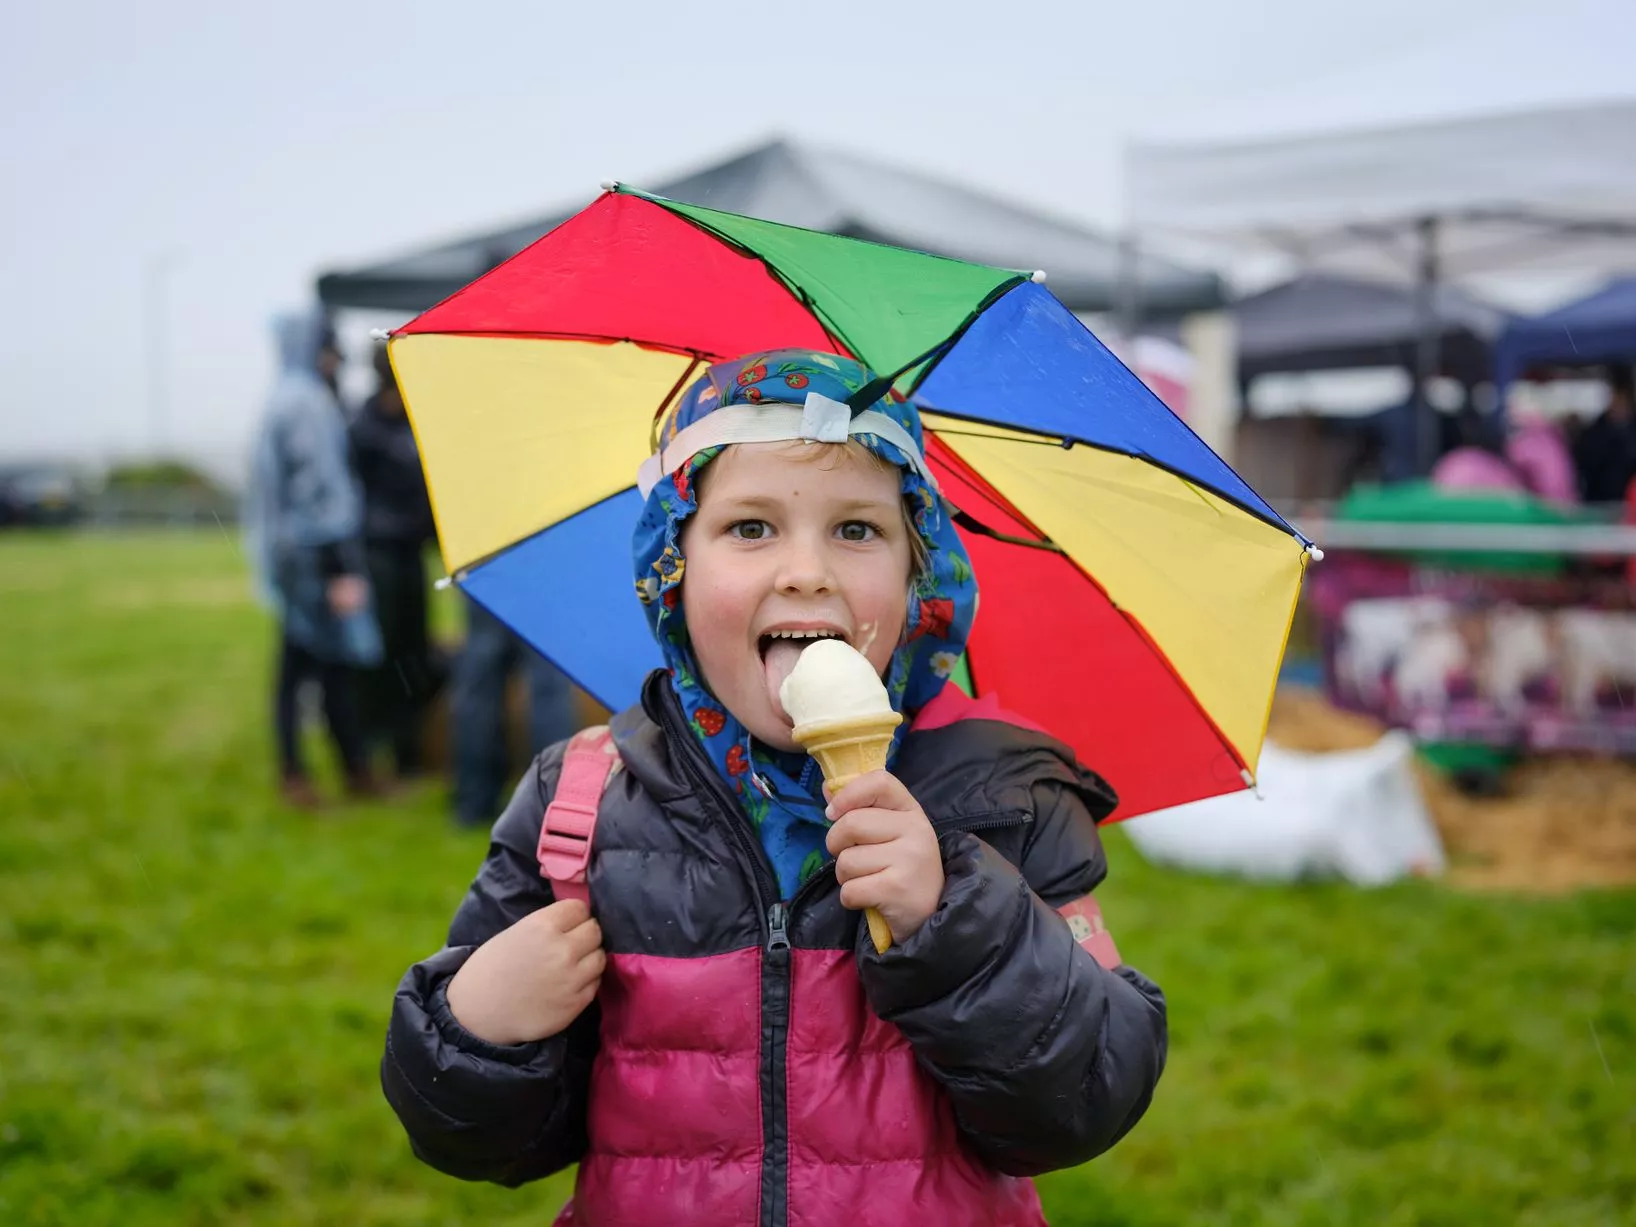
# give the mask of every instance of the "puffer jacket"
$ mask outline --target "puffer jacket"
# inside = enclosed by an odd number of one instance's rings
[[[447,1007],[446,984],[477,946],[553,898],[535,860],[542,815],[562,765],[561,745],[542,754],[495,826],[489,855],[454,918],[445,949],[408,970],[395,999],[382,1066],[383,1086],[420,1159],[455,1177],[517,1185],[580,1162],[574,1203],[559,1221],[602,1227],[647,1224],[1011,1225],[1044,1223],[1030,1175],[1087,1161],[1116,1142],[1145,1111],[1165,1061],[1167,1020],[1160,990],[1132,968],[1105,969],[1080,945],[1057,909],[1083,899],[1107,872],[1094,820],[1112,811],[1113,794],[1053,739],[996,720],[970,719],[909,732],[894,767],[939,831],[947,882],[938,911],[912,939],[877,955],[857,912],[842,909],[832,867],[782,901],[761,843],[691,735],[662,672],[652,675],[639,706],[612,723],[626,769],[615,775],[601,805],[588,881],[609,962],[596,1002],[563,1034],[533,1043],[497,1047],[464,1030]]]

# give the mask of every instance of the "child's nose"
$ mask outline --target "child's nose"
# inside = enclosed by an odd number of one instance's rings
[[[789,594],[826,594],[833,590],[836,582],[828,551],[821,543],[809,541],[799,537],[787,538],[787,545],[783,555],[778,585],[780,591]]]

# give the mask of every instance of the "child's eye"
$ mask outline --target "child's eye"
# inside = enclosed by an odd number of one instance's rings
[[[743,520],[735,522],[729,526],[729,534],[741,540],[758,541],[766,538],[770,532],[769,526],[766,522],[758,520]]]
[[[863,542],[875,539],[882,535],[879,526],[863,521],[849,521],[840,525],[837,531],[843,540],[851,542]]]

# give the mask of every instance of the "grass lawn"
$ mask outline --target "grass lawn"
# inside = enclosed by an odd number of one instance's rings
[[[417,1164],[378,1089],[376,1067],[390,996],[405,965],[434,948],[484,848],[484,836],[450,829],[440,794],[309,818],[274,804],[266,718],[271,631],[248,597],[235,544],[213,531],[189,536],[0,536],[0,1222],[4,1227],[221,1224],[544,1224],[568,1193],[567,1179],[517,1191],[462,1185]],[[1366,893],[1331,885],[1276,889],[1186,877],[1145,866],[1115,830],[1105,904],[1124,954],[1167,988],[1173,1025],[1170,1067],[1147,1119],[1107,1158],[1041,1182],[1053,1224],[1538,1224],[1636,1224],[1636,892],[1592,893],[1555,901],[1462,895],[1425,883]]]

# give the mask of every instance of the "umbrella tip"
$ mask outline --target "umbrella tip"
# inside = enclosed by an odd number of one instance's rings
[[[608,192],[616,191],[619,185],[618,181],[614,179],[603,179],[600,184],[601,189]]]
[[[1307,546],[1307,552],[1312,561],[1317,562],[1322,562],[1325,556],[1325,552],[1315,544]]]
[[[1036,269],[1032,272],[1030,279],[1033,283],[1042,284],[1047,280],[1047,275],[1045,271]]]
[[[1242,780],[1246,788],[1253,791],[1258,800],[1263,799],[1258,783],[1251,771],[1247,768],[1242,768],[1240,774]]]
[[[382,342],[388,341],[391,337],[391,331],[383,328],[372,328],[369,333],[371,340]]]

